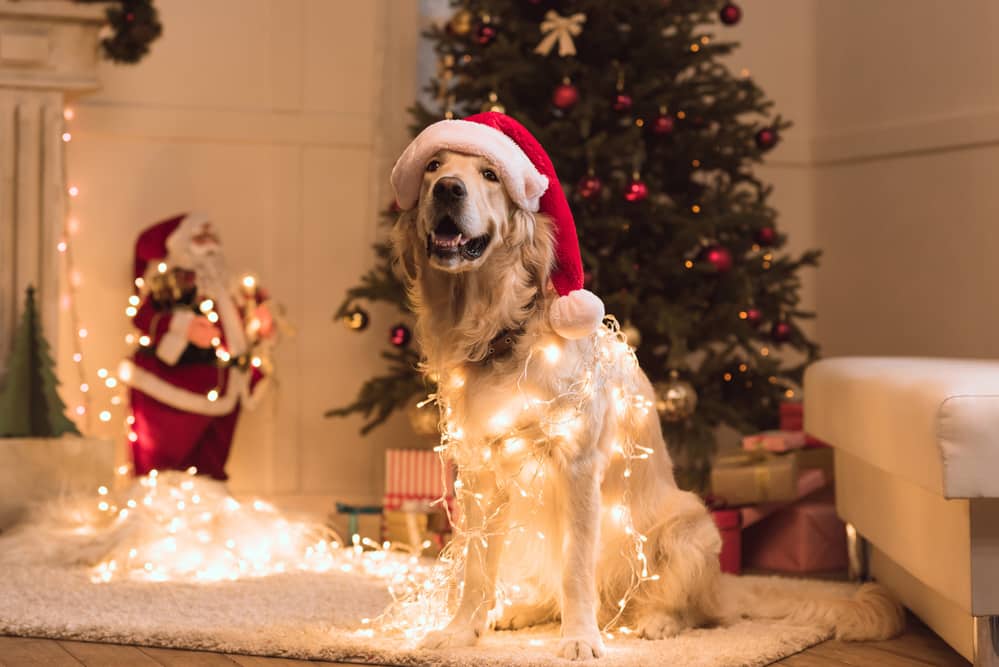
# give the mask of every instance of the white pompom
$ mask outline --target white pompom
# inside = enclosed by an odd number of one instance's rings
[[[594,332],[601,323],[605,315],[604,304],[596,295],[587,290],[581,289],[570,292],[568,295],[558,297],[552,305],[549,316],[551,325],[555,332],[564,338],[572,340],[583,338]]]

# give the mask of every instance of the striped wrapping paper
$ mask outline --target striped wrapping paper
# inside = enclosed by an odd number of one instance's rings
[[[385,493],[383,504],[385,510],[394,510],[421,504],[428,504],[446,495],[449,506],[453,501],[453,482],[455,474],[454,466],[450,463],[442,476],[442,462],[436,452],[423,450],[399,450],[391,449],[386,451],[386,468]],[[446,479],[446,488],[442,480]]]

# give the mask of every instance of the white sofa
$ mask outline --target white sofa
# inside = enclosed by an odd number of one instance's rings
[[[837,511],[864,540],[857,541],[870,574],[894,591],[904,604],[976,667],[999,667],[999,362],[962,360],[860,357],[828,359],[808,368],[804,382],[806,431],[835,447]]]

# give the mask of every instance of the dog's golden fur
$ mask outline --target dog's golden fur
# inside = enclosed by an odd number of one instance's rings
[[[654,411],[647,418],[614,408],[613,388],[653,401],[652,386],[629,354],[613,365],[591,363],[607,348],[597,335],[570,341],[553,334],[546,314],[555,295],[549,283],[554,248],[547,218],[516,208],[498,181],[482,177],[491,167],[484,158],[443,151],[425,175],[418,206],[402,214],[392,232],[398,265],[417,315],[416,335],[425,358],[426,371],[437,378],[447,430],[462,433],[452,444],[465,486],[459,494],[468,526],[477,526],[482,538],[469,540],[461,602],[450,626],[427,636],[424,647],[472,645],[486,628],[497,580],[531,587],[534,599],[505,608],[495,627],[513,629],[560,618],[563,637],[558,654],[575,660],[602,656],[600,625],[616,617],[620,598],[632,588],[634,569],[634,541],[611,516],[610,508],[625,507],[634,528],[648,538],[644,548],[650,572],[659,576],[638,586],[619,620],[647,638],[659,638],[754,611],[724,608],[718,558],[721,542],[711,517],[697,497],[676,487],[669,456]],[[540,424],[547,414],[529,406],[553,405],[594,368],[600,374],[573,430],[555,438]],[[488,236],[488,245],[479,257],[431,253],[434,229],[444,213],[454,220],[464,240]],[[624,437],[653,451],[648,460],[630,463],[614,451],[618,439]],[[486,360],[491,342],[502,332],[522,330],[510,355]],[[441,202],[434,185],[445,178],[464,184],[461,201]],[[814,606],[816,615],[847,624],[857,616],[852,607]],[[507,480],[523,478],[524,468],[536,460],[542,463],[527,482],[529,493],[512,493]],[[763,616],[793,616],[797,606],[772,602]],[[887,636],[898,628],[890,620],[874,624],[865,636]],[[519,446],[504,447],[502,437],[516,427]],[[867,605],[870,617],[882,618],[881,607]]]

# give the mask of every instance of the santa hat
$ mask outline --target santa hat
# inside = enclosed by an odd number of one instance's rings
[[[135,248],[133,277],[137,279],[144,278],[152,263],[166,260],[171,256],[170,241],[182,226],[186,229],[193,229],[210,219],[203,213],[187,213],[159,222],[144,230],[137,239]]]
[[[546,214],[552,221],[555,246],[555,266],[551,274],[552,283],[559,296],[550,310],[550,322],[556,333],[570,340],[587,336],[598,327],[604,316],[604,305],[596,295],[583,288],[583,271],[574,219],[550,158],[535,137],[515,119],[502,113],[485,112],[470,116],[463,120],[442,120],[427,127],[409,144],[394,166],[391,177],[398,205],[404,210],[414,207],[417,202],[427,162],[439,151],[446,150],[485,157],[494,164],[511,199],[524,210]]]

